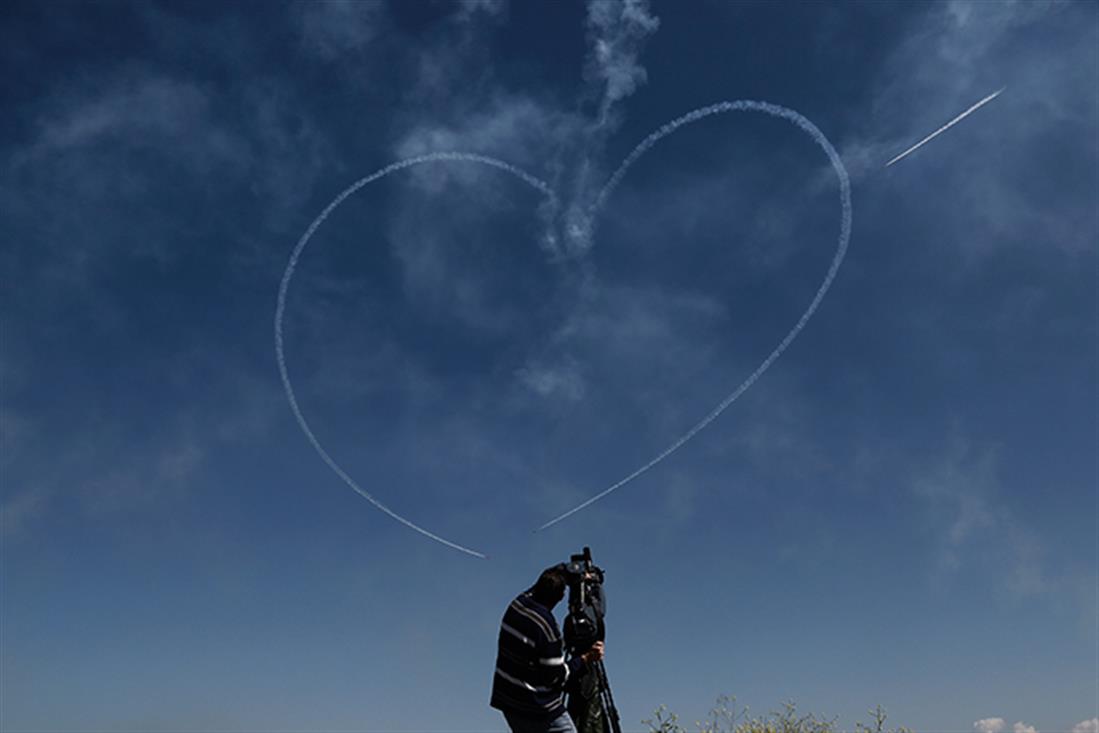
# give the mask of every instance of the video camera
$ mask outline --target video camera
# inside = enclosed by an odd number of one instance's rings
[[[589,547],[583,547],[583,553],[571,555],[570,560],[564,567],[569,593],[569,612],[564,625],[564,636],[566,643],[571,651],[578,654],[590,648],[595,642],[605,640],[604,618],[605,614],[605,597],[603,591],[604,570],[593,564]]]

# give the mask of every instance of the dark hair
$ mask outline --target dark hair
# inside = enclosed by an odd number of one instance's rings
[[[559,564],[548,568],[544,570],[531,590],[533,598],[540,603],[548,607],[554,606],[565,596],[566,580],[563,564]]]

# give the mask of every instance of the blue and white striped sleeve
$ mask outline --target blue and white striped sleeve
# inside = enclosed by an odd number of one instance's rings
[[[562,689],[570,678],[587,670],[587,665],[580,656],[574,656],[566,661],[564,657],[561,639],[549,643],[542,649],[539,664],[544,674],[542,678],[546,685],[555,689]]]

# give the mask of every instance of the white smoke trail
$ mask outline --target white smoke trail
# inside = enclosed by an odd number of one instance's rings
[[[790,121],[809,134],[827,155],[840,183],[841,225],[837,249],[829,269],[815,296],[798,321],[766,359],[730,394],[717,405],[711,412],[654,458],[624,478],[573,508],[537,528],[535,532],[543,530],[559,522],[640,476],[677,450],[713,421],[754,383],[786,349],[797,336],[814,313],[832,283],[845,255],[850,237],[852,215],[849,178],[841,159],[829,141],[815,125],[796,111],[769,103],[747,100],[720,103],[694,110],[664,125],[644,139],[626,158],[606,183],[589,209],[589,220],[594,223],[598,214],[629,168],[657,142],[685,125],[714,114],[736,111],[758,111]]]
[[[456,152],[438,152],[397,161],[355,182],[336,197],[316,218],[301,237],[291,255],[280,285],[274,322],[276,355],[283,386],[291,408],[299,425],[309,441],[326,464],[351,488],[389,516],[413,530],[456,550],[484,559],[487,555],[445,539],[415,524],[391,510],[358,485],[326,451],[315,436],[298,405],[285,362],[283,324],[288,288],[301,254],[316,231],[332,212],[350,196],[365,186],[394,172],[417,164],[446,161],[465,161],[478,163],[503,170],[519,178],[551,199],[555,199],[553,192],[545,182],[508,163],[479,154]]]
[[[647,81],[647,72],[638,61],[648,37],[658,30],[661,20],[650,12],[647,0],[588,0],[585,23],[588,48],[583,74],[586,86],[581,99],[594,105],[594,119],[583,124],[576,134],[562,143],[553,187],[560,193],[563,208],[547,207],[540,212],[547,223],[543,246],[554,261],[577,260],[593,246],[590,220],[585,214],[587,206],[595,194],[595,182],[603,180],[599,163],[607,138],[617,127],[620,118],[614,108]]]
[[[997,91],[987,96],[923,139],[886,163],[884,167],[888,167],[916,150],[948,129],[1002,93],[1007,87],[1003,87]]]
[[[646,39],[659,28],[659,19],[650,13],[646,0],[590,0],[587,14],[588,40],[591,46],[584,75],[602,87],[602,97],[599,107],[597,127],[602,128],[608,124],[612,105],[631,94],[647,80],[646,70],[637,61]]]

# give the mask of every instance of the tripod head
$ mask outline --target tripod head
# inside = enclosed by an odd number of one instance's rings
[[[597,641],[604,641],[605,633],[604,621],[605,609],[605,600],[603,589],[604,571],[592,563],[590,547],[584,547],[582,553],[571,555],[570,562],[563,565],[569,592],[569,611],[564,624],[564,636],[566,644],[573,653],[577,654],[587,650]]]

